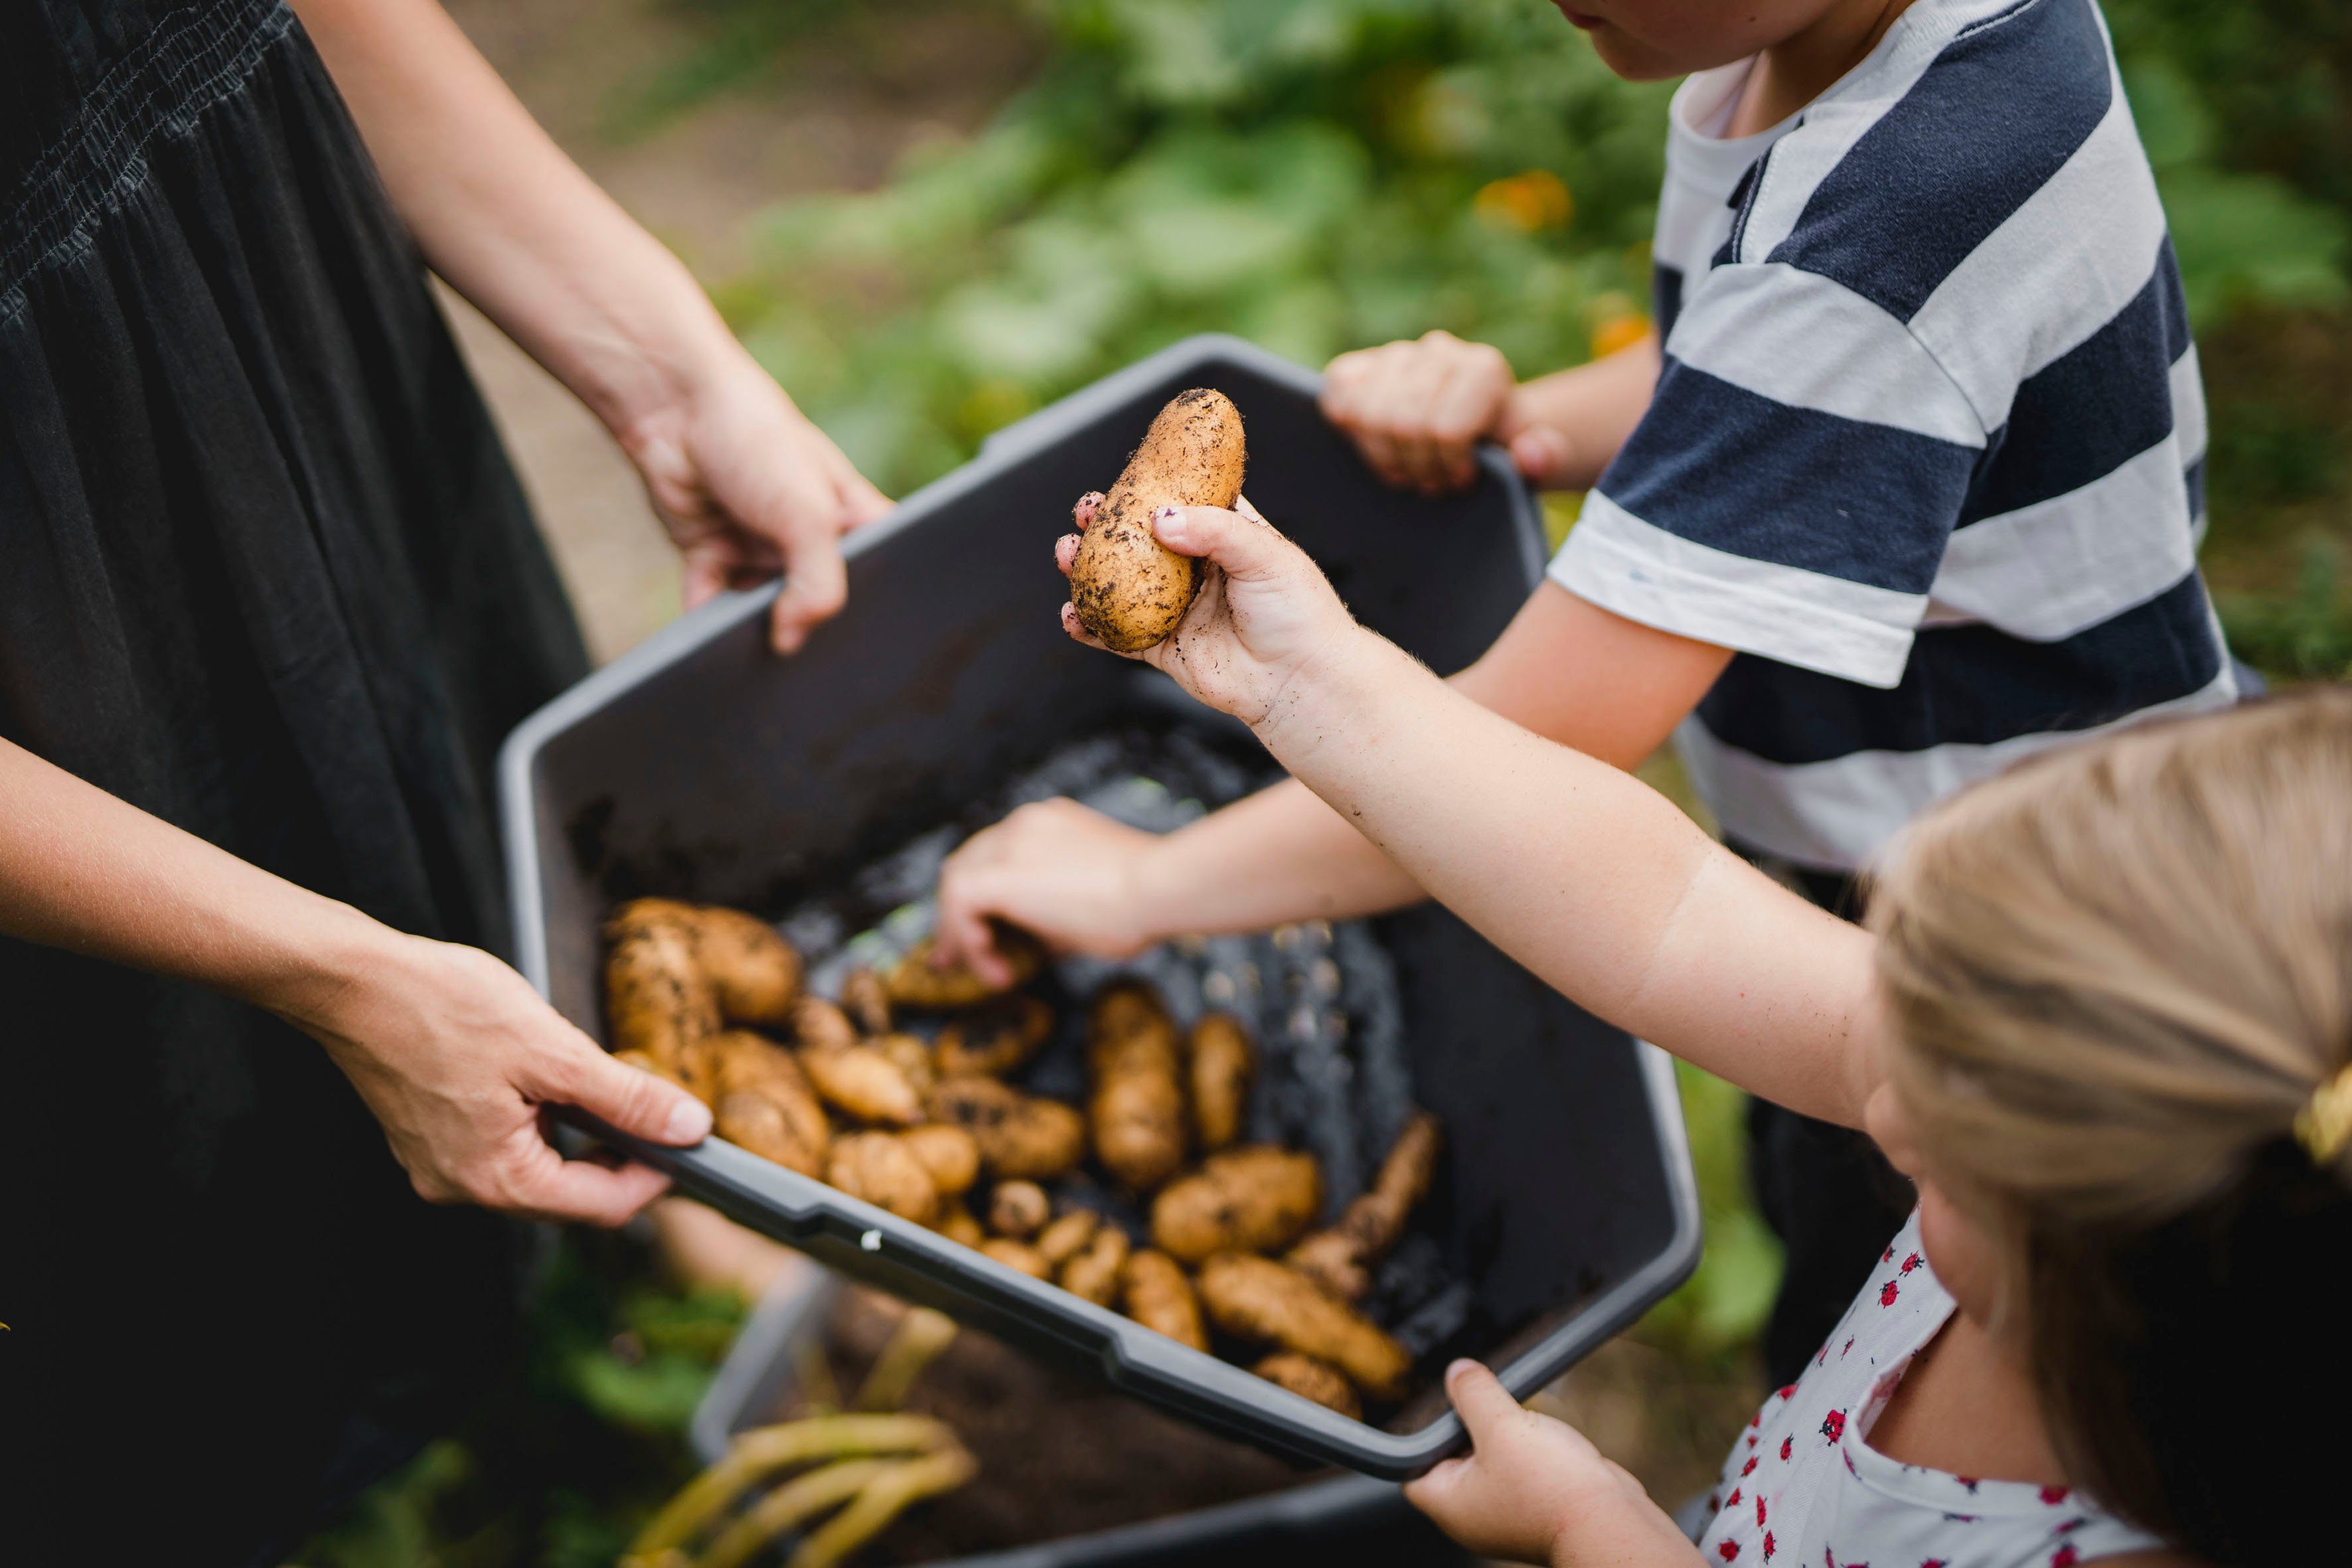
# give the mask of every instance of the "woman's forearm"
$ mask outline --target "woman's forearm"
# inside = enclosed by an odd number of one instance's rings
[[[625,435],[640,418],[668,405],[737,345],[685,266],[629,216],[558,148],[435,0],[294,0],[296,8],[348,103],[396,206],[434,270],[575,392],[613,430]]]
[[[1565,440],[1566,455],[1545,470],[1542,482],[1554,489],[1586,489],[1593,486],[1643,417],[1653,396],[1661,364],[1659,343],[1654,334],[1599,360],[1522,384],[1513,395],[1507,429],[1538,426],[1558,432]]]
[[[13,744],[0,740],[0,932],[188,981],[299,1017],[316,1016],[393,933],[363,914],[257,868],[106,793]]]
[[[1714,843],[1671,803],[1618,769],[1538,737],[1470,700],[1382,639],[1361,632],[1308,673],[1257,730],[1277,760],[1416,883],[1537,974],[1591,1010],[1717,1074],[1809,1114],[1856,1125],[1877,1067],[1871,1048],[1870,938],[1784,890]]]

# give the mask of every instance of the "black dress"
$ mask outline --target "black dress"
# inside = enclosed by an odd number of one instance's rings
[[[0,0],[0,736],[246,859],[413,932],[503,949],[502,888],[489,804],[491,761],[507,729],[585,670],[583,647],[509,465],[337,90],[282,0]],[[512,1343],[525,1232],[478,1211],[430,1207],[415,1197],[361,1101],[313,1043],[264,1014],[191,987],[0,938],[1,1422],[0,1556],[28,1563],[272,1563],[331,1507],[452,1422]]]

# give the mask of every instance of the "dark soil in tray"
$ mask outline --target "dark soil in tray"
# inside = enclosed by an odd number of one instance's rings
[[[965,1329],[919,1379],[904,1407],[942,1419],[956,1430],[981,1465],[976,1479],[909,1512],[858,1556],[863,1564],[910,1564],[1066,1538],[1285,1489],[1326,1475],[1196,1431],[1124,1396],[1045,1368],[987,1336]],[[864,1290],[844,1291],[826,1329],[825,1374],[843,1395],[852,1394],[906,1309]],[[808,1414],[815,1402],[804,1387],[803,1402],[776,1414],[782,1418]]]

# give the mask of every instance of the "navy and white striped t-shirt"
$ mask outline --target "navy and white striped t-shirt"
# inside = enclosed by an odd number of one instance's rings
[[[2093,0],[1916,0],[1867,59],[1785,126],[1736,141],[1709,136],[1744,85],[1746,63],[1692,77],[1676,94],[1654,248],[1664,368],[1651,408],[1588,500],[1551,574],[1577,595],[1630,618],[1737,650],[1730,666],[1676,737],[1696,788],[1736,841],[1806,865],[1851,870],[1929,802],[2030,751],[2142,714],[2228,704],[2235,681],[2194,556],[2201,530],[2204,403],[2160,203]]]

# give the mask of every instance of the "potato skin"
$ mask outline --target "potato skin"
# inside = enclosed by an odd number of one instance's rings
[[[926,1168],[900,1137],[886,1132],[859,1132],[837,1140],[826,1163],[824,1181],[848,1195],[872,1204],[913,1223],[929,1226],[940,1213],[940,1195]]]
[[[977,1250],[994,1260],[1041,1280],[1050,1280],[1052,1268],[1036,1247],[1024,1241],[1001,1237],[988,1237],[979,1244]]]
[[[1099,1215],[1090,1210],[1074,1207],[1047,1225],[1035,1239],[1036,1250],[1050,1267],[1057,1269],[1088,1244],[1102,1223]]]
[[[989,1238],[980,1221],[959,1197],[945,1201],[942,1215],[934,1227],[946,1238],[968,1247],[978,1248]]]
[[[1351,1308],[1331,1298],[1305,1276],[1275,1260],[1239,1253],[1223,1253],[1203,1263],[1197,1284],[1209,1321],[1226,1332],[1324,1360],[1338,1367],[1365,1393],[1380,1398],[1396,1394],[1411,1366],[1411,1357],[1396,1341]]]
[[[792,1053],[749,1031],[725,1031],[710,1037],[704,1047],[713,1068],[715,1131],[721,1137],[767,1159],[810,1176],[821,1176],[831,1145],[831,1128],[823,1108]]]
[[[972,1188],[978,1178],[982,1158],[977,1142],[965,1129],[941,1124],[914,1127],[899,1136],[901,1140],[917,1157],[943,1197],[957,1197]]]
[[[811,1083],[825,1101],[859,1121],[910,1126],[923,1121],[922,1098],[898,1065],[877,1047],[864,1044],[832,1047],[803,1047],[799,1060]]]
[[[1250,1369],[1256,1375],[1351,1419],[1361,1419],[1361,1405],[1353,1386],[1339,1369],[1315,1357],[1290,1351],[1277,1351],[1262,1359]]]
[[[1349,1203],[1338,1222],[1304,1238],[1286,1255],[1286,1261],[1344,1300],[1358,1300],[1370,1289],[1370,1266],[1395,1246],[1409,1218],[1433,1184],[1443,1134],[1437,1118],[1426,1111],[1416,1111],[1388,1152],[1370,1188]]]
[[[1154,991],[1134,981],[1114,981],[1097,994],[1089,1010],[1087,1052],[1091,1086],[1087,1112],[1097,1156],[1108,1173],[1131,1190],[1150,1192],[1173,1176],[1183,1162],[1188,1136],[1174,1024]]]
[[[1255,1072],[1255,1048],[1242,1023],[1228,1013],[1213,1012],[1203,1016],[1190,1032],[1187,1064],[1193,1128],[1200,1148],[1212,1152],[1234,1143],[1244,1128],[1250,1084]]]
[[[1069,574],[1070,596],[1080,626],[1107,646],[1120,652],[1137,652],[1160,642],[1181,622],[1199,590],[1198,564],[1160,544],[1151,524],[1152,513],[1168,505],[1232,507],[1241,491],[1246,453],[1240,415],[1229,399],[1213,389],[1193,388],[1180,394],[1161,409],[1083,535]]]
[[[1320,1208],[1320,1169],[1312,1156],[1270,1145],[1255,1145],[1223,1151],[1206,1159],[1200,1170],[1170,1184],[1154,1198],[1150,1226],[1154,1246],[1181,1260],[1195,1264],[1217,1252],[1267,1252],[1295,1242]]]
[[[1164,1253],[1148,1248],[1135,1251],[1128,1258],[1123,1281],[1122,1310],[1132,1320],[1191,1348],[1206,1352],[1209,1344],[1197,1294],[1181,1268]]]
[[[1064,1289],[1097,1306],[1109,1307],[1118,1299],[1125,1266],[1129,1259],[1131,1245],[1126,1233],[1114,1224],[1099,1226],[1084,1247],[1061,1267],[1058,1282]]]
[[[1057,1101],[1024,1094],[990,1078],[944,1079],[930,1094],[926,1104],[931,1120],[964,1128],[978,1142],[986,1169],[998,1180],[1046,1181],[1066,1173],[1080,1162],[1085,1149],[1085,1122],[1076,1110]]]
[[[750,914],[723,907],[705,906],[691,910],[698,964],[715,990],[722,1016],[731,1022],[779,1027],[787,1022],[793,1004],[800,994],[803,968],[799,952],[775,930]]]
[[[609,948],[605,968],[607,1016],[614,1049],[643,1051],[666,1075],[678,1070],[678,1056],[686,1045],[721,1027],[717,994],[700,973],[688,927],[677,921],[651,916],[641,908],[651,900],[629,904],[606,927]]]
[[[1050,1216],[1050,1201],[1044,1190],[1033,1181],[1000,1181],[992,1193],[989,1212],[989,1225],[995,1233],[1011,1238],[1027,1240],[1043,1228]]]
[[[839,1005],[863,1032],[868,1035],[882,1035],[891,1032],[892,1019],[887,993],[878,975],[869,968],[861,966],[851,970],[844,976],[840,990]]]
[[[1044,967],[1045,952],[1034,937],[998,921],[994,926],[995,948],[1012,968],[1013,979],[1010,987],[997,988],[964,963],[938,967],[930,962],[937,940],[927,936],[911,948],[881,977],[886,996],[891,1006],[919,1011],[958,1011],[982,1005],[1032,981]]]
[[[941,1027],[934,1046],[936,1068],[941,1077],[985,1076],[1001,1077],[1024,1065],[1051,1037],[1055,1019],[1052,1006],[1035,997],[1016,995],[953,1018]]]

